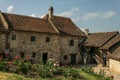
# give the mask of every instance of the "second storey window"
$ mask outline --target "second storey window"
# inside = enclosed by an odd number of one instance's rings
[[[24,53],[20,53],[20,57],[23,58],[25,57],[25,54]]]
[[[46,42],[50,42],[50,37],[46,37]]]
[[[32,54],[32,58],[35,58],[36,57],[36,53],[34,51]]]
[[[31,42],[35,42],[35,36],[31,36]]]
[[[70,46],[74,46],[74,40],[70,40]]]
[[[13,34],[11,37],[11,40],[16,40],[16,35]]]

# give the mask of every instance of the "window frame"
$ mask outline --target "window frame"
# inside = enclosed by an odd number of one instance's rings
[[[70,46],[74,46],[74,41],[75,40],[71,39],[69,44]]]
[[[15,42],[16,38],[16,34],[12,34],[11,36],[11,40],[14,40]]]
[[[31,36],[30,40],[31,38],[31,42],[35,42],[36,41],[36,37],[35,36]]]
[[[49,43],[50,41],[50,37],[46,37],[46,42]]]
[[[65,60],[69,59],[68,58],[68,55],[64,55],[63,58]]]
[[[20,53],[20,55],[21,59],[25,58],[25,53]]]
[[[32,52],[32,58],[36,58],[36,52]]]

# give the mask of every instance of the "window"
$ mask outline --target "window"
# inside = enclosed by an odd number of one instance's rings
[[[50,42],[50,38],[48,37],[46,37],[46,42]]]
[[[24,58],[25,56],[24,52],[23,54],[22,52],[20,55],[21,58]]]
[[[35,36],[31,36],[31,42],[35,42]]]
[[[12,35],[11,38],[11,40],[16,40],[16,35]]]
[[[74,46],[74,40],[70,40],[70,46]]]
[[[36,53],[34,51],[32,54],[32,58],[35,58],[36,57]]]
[[[67,60],[67,55],[64,55],[64,60]]]

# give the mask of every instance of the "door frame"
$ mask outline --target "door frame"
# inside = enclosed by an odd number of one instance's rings
[[[42,54],[42,63],[45,64],[46,64],[46,63],[48,59],[48,54],[49,53],[45,52],[43,53]]]
[[[70,54],[71,58],[70,64],[76,64],[76,54]]]

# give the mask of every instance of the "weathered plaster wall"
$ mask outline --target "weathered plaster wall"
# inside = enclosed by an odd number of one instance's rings
[[[111,72],[118,73],[120,73],[120,61],[115,60],[111,59],[109,59],[109,65]]]

